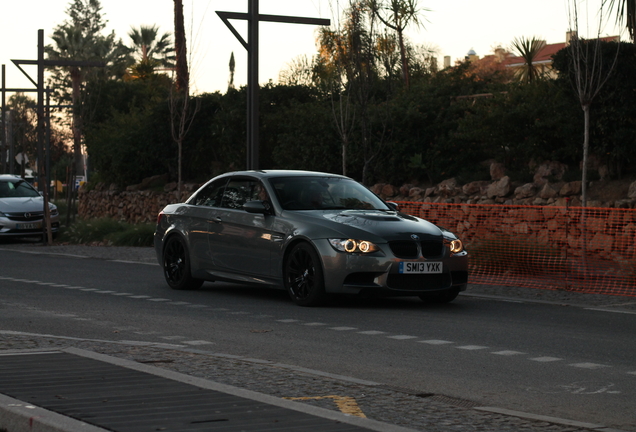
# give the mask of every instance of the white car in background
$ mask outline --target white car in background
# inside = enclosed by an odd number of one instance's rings
[[[40,193],[23,178],[13,175],[0,175],[0,237],[13,236],[17,237],[32,236],[41,236],[44,232],[44,201]],[[59,215],[57,207],[53,204],[49,203],[51,222],[51,230],[54,237],[59,229]]]

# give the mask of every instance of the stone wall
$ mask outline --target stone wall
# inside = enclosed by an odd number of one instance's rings
[[[180,198],[178,192],[136,191],[96,190],[80,191],[78,213],[80,218],[90,219],[107,217],[131,223],[155,223],[160,210],[169,204],[182,202],[188,198],[191,192],[184,192]]]
[[[406,184],[399,187],[382,183],[372,186],[371,190],[384,199],[400,201],[408,201],[436,203],[495,204],[549,206],[581,206],[582,181],[561,182],[566,167],[556,162],[549,162],[538,167],[532,183],[519,184],[512,181],[505,173],[505,169],[501,164],[493,163],[490,170],[492,180],[488,181],[475,181],[461,185],[453,177],[431,187],[423,187],[411,184]],[[597,194],[596,200],[588,198],[587,207],[620,208],[636,208],[636,180],[623,195],[615,193]],[[588,197],[595,187],[599,187],[603,182],[592,182],[588,188]]]

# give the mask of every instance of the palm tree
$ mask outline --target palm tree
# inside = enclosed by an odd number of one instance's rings
[[[394,30],[397,34],[402,66],[403,78],[406,86],[409,87],[409,76],[407,52],[406,45],[404,39],[404,32],[408,25],[413,23],[419,26],[420,24],[418,17],[421,11],[426,11],[429,9],[418,9],[417,0],[385,0],[367,0],[367,5],[372,13],[387,27]]]
[[[189,80],[188,63],[185,31],[183,9],[183,0],[174,0],[174,12],[175,34],[176,73],[176,87],[179,92],[187,94],[189,87]]]
[[[120,41],[116,41],[114,32],[105,36],[100,33],[106,27],[101,15],[101,5],[99,0],[75,0],[66,12],[71,19],[56,27],[52,36],[53,44],[45,47],[45,51],[49,59],[54,60],[100,61],[107,63],[107,67],[97,71],[92,68],[79,67],[75,66],[58,68],[52,71],[49,83],[55,91],[55,97],[62,102],[72,101],[73,107],[72,121],[74,160],[76,173],[82,173],[81,147],[83,128],[82,97],[82,84],[89,76],[107,78],[115,75],[120,76],[125,69],[125,64],[128,60],[128,50]]]
[[[530,39],[523,37],[513,39],[512,45],[517,54],[524,60],[524,65],[519,68],[517,74],[518,79],[523,82],[530,83],[536,79],[540,74],[539,69],[535,63],[540,52],[545,46],[546,42],[534,36]]]
[[[137,28],[132,27],[128,34],[132,42],[132,47],[134,55],[139,63],[146,62],[156,63],[164,67],[173,67],[174,55],[170,55],[174,50],[172,43],[170,32],[166,32],[159,37],[159,28],[156,24],[151,26],[141,25]]]
[[[603,0],[601,7],[609,6],[609,10],[616,13],[616,20],[619,25],[625,25],[629,32],[631,40],[635,42],[636,30],[636,0]]]

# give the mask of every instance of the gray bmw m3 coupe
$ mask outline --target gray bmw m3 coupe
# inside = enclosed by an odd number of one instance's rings
[[[461,241],[452,233],[425,220],[399,212],[395,204],[385,202],[361,184],[345,176],[315,172],[267,170],[234,172],[223,174],[207,182],[184,203],[168,205],[159,213],[154,241],[157,256],[168,285],[175,289],[197,289],[206,281],[226,281],[285,289],[299,306],[312,306],[321,304],[329,294],[341,294],[387,296],[419,296],[423,301],[450,302],[466,288],[468,277],[468,256]]]

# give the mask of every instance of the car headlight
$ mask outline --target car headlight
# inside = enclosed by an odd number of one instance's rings
[[[457,239],[452,239],[449,243],[448,242],[451,253],[458,253],[463,251],[463,244],[461,240]]]
[[[349,239],[329,239],[330,244],[337,250],[342,252],[353,253],[361,253],[366,254],[375,252],[379,250],[378,246],[371,242],[363,240]]]
[[[58,210],[56,206],[50,206],[49,208],[51,217],[52,216],[54,216],[58,215]]]

